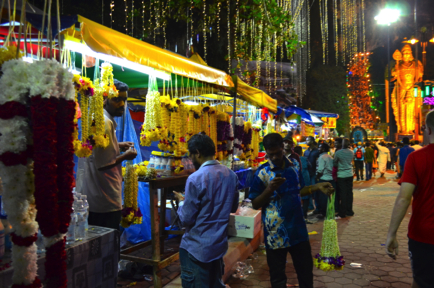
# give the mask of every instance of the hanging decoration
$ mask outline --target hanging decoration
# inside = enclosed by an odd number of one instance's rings
[[[161,139],[161,131],[160,130],[162,127],[161,109],[160,94],[158,90],[157,81],[155,76],[150,75],[149,78],[148,92],[146,96],[146,110],[144,122],[142,126],[141,139],[141,145],[146,146],[150,146],[152,142],[157,141]]]
[[[122,214],[121,223],[122,227],[127,228],[133,225],[142,223],[142,214],[139,207],[137,202],[138,192],[138,176],[136,170],[131,161],[127,161],[125,169],[124,201],[124,206],[122,210]],[[146,170],[145,175],[148,174]]]
[[[15,268],[12,279],[13,287],[41,287],[41,283],[37,276],[37,258],[35,242],[37,238],[38,225],[35,220],[36,214],[34,191],[34,178],[30,159],[32,155],[31,129],[28,123],[27,104],[28,100],[26,96],[30,87],[26,77],[29,64],[20,60],[12,60],[4,53],[12,50],[0,49],[1,60],[9,61],[1,63],[3,75],[0,79],[1,90],[0,95],[0,173],[4,188],[2,201],[10,223],[15,228],[12,237],[12,263]]]
[[[10,123],[1,123],[0,174],[5,188],[4,197],[5,210],[15,231],[11,234],[14,268],[13,287],[42,287],[36,275],[36,244],[38,224],[43,236],[46,249],[46,287],[67,287],[65,237],[70,221],[70,215],[72,211],[72,188],[74,180],[73,173],[73,143],[75,106],[74,89],[72,83],[72,75],[60,64],[54,60],[40,61],[30,64],[21,60],[12,60],[5,63],[2,68],[3,75],[0,81],[4,88],[0,94],[0,111],[7,109],[10,113],[1,113],[2,120]],[[32,126],[27,125],[31,122]]]
[[[346,77],[350,112],[350,123],[352,128],[359,126],[365,129],[374,130],[376,124],[379,119],[376,114],[377,108],[375,104],[375,97],[372,89],[369,71],[370,66],[369,59],[370,52],[365,53],[357,53],[349,64],[349,66]]]

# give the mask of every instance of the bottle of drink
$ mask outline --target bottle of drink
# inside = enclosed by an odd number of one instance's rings
[[[78,200],[76,206],[76,213],[77,217],[75,237],[76,237],[76,241],[80,241],[84,239],[85,235],[85,217],[86,211],[82,200]]]
[[[157,157],[154,158],[155,165],[155,169],[158,171],[159,170],[161,170],[161,158],[157,156]]]
[[[82,195],[82,199],[85,210],[86,211],[85,216],[85,230],[87,233],[88,229],[88,225],[89,209],[89,205],[87,199],[87,195]]]
[[[153,168],[155,168],[155,158],[152,154],[150,157],[150,160],[147,167],[148,169]]]
[[[70,225],[69,225],[67,233],[66,244],[71,244],[75,242],[76,236],[75,234],[76,230],[77,215],[76,215],[74,207],[72,209]]]
[[[173,158],[171,157],[167,159],[165,174],[168,177],[172,176],[172,172],[171,170],[173,163]]]

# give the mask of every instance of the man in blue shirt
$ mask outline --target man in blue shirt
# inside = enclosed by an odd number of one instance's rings
[[[411,152],[415,151],[415,149],[409,146],[410,142],[408,137],[404,137],[403,140],[404,147],[401,148],[399,152],[399,160],[400,170],[400,174],[403,175],[405,164],[406,161],[408,156]]]
[[[283,138],[275,132],[264,136],[263,142],[268,158],[268,162],[260,166],[255,174],[249,196],[254,209],[262,208],[262,218],[264,230],[264,241],[266,246],[267,262],[269,267],[271,284],[273,288],[285,288],[287,278],[285,272],[287,253],[291,254],[298,279],[300,288],[313,288],[313,264],[311,250],[306,225],[303,218],[300,196],[307,196],[318,190],[328,195],[332,194],[334,190],[331,184],[326,182],[305,187],[301,171],[296,169],[292,161],[284,156]]]
[[[354,161],[357,178],[357,181],[364,180],[363,168],[364,164],[364,158],[365,150],[363,147],[361,142],[358,142],[358,146],[353,150],[354,154]]]
[[[237,188],[238,184],[238,179],[235,173],[215,160],[215,145],[209,136],[202,134],[195,134],[188,142],[189,155],[197,171],[188,177],[185,189],[185,198],[178,210],[179,217],[185,230],[180,247],[180,255],[182,287],[225,287],[222,278],[224,271],[223,257],[228,250],[227,228],[231,212],[237,212],[239,197]],[[180,201],[184,198],[178,193],[174,193]]]

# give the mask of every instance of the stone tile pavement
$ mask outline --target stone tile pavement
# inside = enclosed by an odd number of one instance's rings
[[[315,288],[325,287],[330,288],[343,287],[347,288],[370,287],[411,287],[412,276],[407,246],[407,228],[411,210],[409,210],[398,232],[398,239],[400,246],[400,253],[396,261],[389,258],[385,253],[384,244],[395,199],[399,191],[399,187],[394,179],[395,174],[386,173],[386,178],[378,178],[367,181],[354,182],[354,206],[355,216],[338,220],[338,234],[341,253],[346,261],[346,265],[343,271],[324,272],[314,267],[314,274]],[[231,288],[258,287],[270,287],[268,268],[264,251],[258,251],[259,258],[254,262],[255,273],[244,280],[231,278],[228,282]],[[310,236],[313,256],[320,251],[323,221],[321,220],[314,224],[308,225],[309,232],[318,231],[317,235]],[[291,258],[288,254],[286,271],[288,279],[288,287],[297,287],[298,283]],[[362,268],[351,268],[349,263],[362,263]]]
[[[325,272],[314,268],[315,288],[325,287],[329,288],[342,287],[347,288],[370,287],[411,287],[412,276],[407,246],[407,229],[411,207],[398,232],[398,239],[400,246],[400,254],[396,261],[389,258],[385,253],[384,245],[394,201],[399,191],[399,187],[394,179],[395,174],[387,173],[385,178],[378,178],[367,181],[354,182],[354,206],[355,216],[345,219],[337,220],[340,249],[346,261],[346,265],[343,271]],[[227,283],[231,288],[258,287],[270,287],[268,268],[263,250],[257,250],[258,259],[254,261],[253,266],[256,271],[245,280],[230,278]],[[313,256],[320,251],[322,232],[322,219],[316,223],[308,226],[309,232],[315,231],[319,234],[310,236]],[[164,285],[177,277],[180,272],[179,262],[177,261],[162,271]],[[298,283],[290,255],[286,269],[288,280],[288,287],[297,287]],[[117,287],[131,287],[142,288],[153,287],[152,282],[146,281],[140,281],[133,286],[131,281],[119,279]],[[362,268],[351,268],[349,263],[362,263]],[[180,282],[178,277],[174,282]]]

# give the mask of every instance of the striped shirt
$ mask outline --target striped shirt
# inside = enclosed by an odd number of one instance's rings
[[[335,153],[335,156],[333,160],[334,167],[338,167],[337,176],[339,178],[344,178],[353,177],[353,170],[352,161],[354,157],[354,152],[348,149],[341,149]]]

